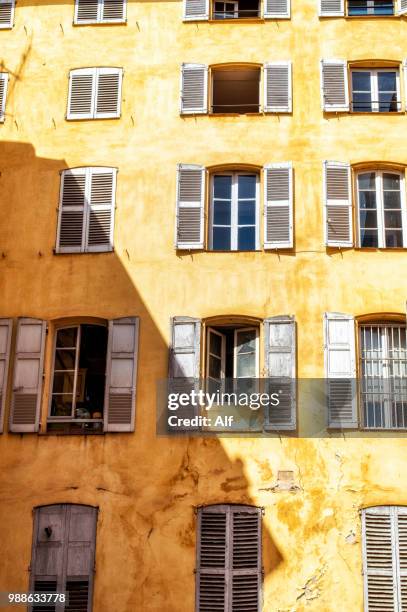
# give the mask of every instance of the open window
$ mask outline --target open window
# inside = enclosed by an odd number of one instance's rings
[[[260,4],[259,0],[248,0],[222,1],[214,0],[212,7],[212,18],[216,20],[225,19],[233,19],[256,18],[260,17]]]
[[[399,70],[397,67],[389,68],[362,68],[356,67],[351,69],[351,83],[352,97],[351,108],[352,112],[369,112],[382,113],[397,112],[401,110],[401,99],[399,77]]]
[[[207,327],[207,353],[206,360],[207,376],[210,382],[218,386],[225,383],[226,379],[254,379],[259,377],[259,330],[258,326],[249,326],[241,325],[231,325]]]
[[[261,71],[259,67],[237,67],[226,66],[212,69],[212,101],[211,112],[214,114],[235,113],[239,114],[252,113],[256,113],[260,111],[260,85]]]

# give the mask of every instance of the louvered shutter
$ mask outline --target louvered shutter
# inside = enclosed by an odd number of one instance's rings
[[[33,543],[31,566],[30,590],[38,592],[46,592],[53,593],[65,591],[64,584],[64,555],[66,544],[66,506],[61,504],[36,508],[34,518]]]
[[[328,407],[328,426],[341,429],[358,427],[356,375],[355,348],[355,328],[354,319],[351,315],[330,312],[324,314],[324,333],[325,369],[327,381]]]
[[[132,432],[135,428],[135,414],[139,329],[139,317],[130,317],[113,320],[109,322],[109,332],[106,370],[105,413],[104,412],[105,431],[116,432]]]
[[[292,112],[292,64],[289,60],[284,62],[273,62],[264,64],[264,112],[287,113]]]
[[[232,612],[257,612],[261,610],[261,565],[262,561],[261,548],[261,509],[247,506],[230,506],[231,526],[232,557],[231,561],[232,571],[230,598],[232,603],[231,608]]]
[[[319,0],[319,16],[326,17],[331,17],[344,16],[345,14],[344,4],[344,0]]]
[[[403,60],[403,68],[404,80],[404,84],[405,92],[407,92],[407,58]],[[406,94],[405,105],[406,111],[407,109],[407,96]],[[407,0],[404,1],[406,1],[406,5],[407,7]],[[406,7],[406,12],[407,12],[407,8]]]
[[[19,433],[30,432],[37,432],[39,428],[43,373],[43,365],[46,325],[45,321],[29,318],[21,318],[18,322],[17,330],[16,351],[14,362],[14,369],[12,403],[10,419],[10,431]]]
[[[8,73],[0,73],[0,122],[4,122],[5,118],[6,99],[7,95],[8,79]]]
[[[175,245],[177,249],[204,249],[204,213],[205,191],[205,168],[197,165],[179,164],[177,168],[177,189],[176,212],[176,228]]]
[[[74,23],[79,24],[94,23],[98,21],[99,13],[99,7],[102,4],[97,0],[76,0],[75,4],[75,8]]]
[[[279,405],[270,407],[265,418],[265,428],[271,430],[294,430],[296,426],[296,335],[295,320],[293,316],[283,315],[264,319],[265,369],[266,389],[269,394],[279,393]]]
[[[97,509],[93,507],[81,505],[68,505],[67,510],[66,533],[66,576],[65,589],[69,596],[69,607],[78,612],[92,612],[91,600],[95,557],[95,548]]]
[[[181,114],[202,114],[207,113],[208,81],[208,66],[201,64],[183,64],[181,70],[181,93],[180,110]]]
[[[107,23],[122,22],[126,20],[126,8],[127,0],[104,0],[102,6],[101,21]]]
[[[89,176],[89,204],[87,210],[87,225],[85,250],[92,252],[110,251],[113,247],[113,238],[115,203],[116,179],[117,170],[112,168],[88,168]]]
[[[12,319],[0,319],[0,433],[3,433],[3,426],[6,402],[8,375],[9,367],[10,349],[12,330]]]
[[[290,19],[290,0],[263,0],[264,4],[264,18],[279,19]]]
[[[325,59],[321,61],[321,85],[322,107],[324,111],[328,112],[349,111],[349,100],[348,81],[347,64],[345,60],[335,60],[337,59],[327,60]]]
[[[400,600],[399,607],[401,611],[407,610],[407,507],[405,506],[395,507],[395,519],[397,523],[396,527],[396,531],[398,538],[397,548],[398,554],[398,561],[399,591],[399,596]]]
[[[264,248],[268,249],[289,248],[293,248],[293,174],[291,162],[277,164],[271,164],[264,167]]]
[[[68,105],[67,119],[88,119],[93,117],[94,113],[96,85],[96,80],[97,76],[95,68],[86,68],[84,69],[77,69],[70,72],[69,86]]]
[[[79,252],[83,251],[85,243],[86,199],[87,168],[79,168],[70,170],[63,171],[61,175],[61,184],[56,248],[56,252],[60,253],[69,252]]]
[[[191,21],[204,20],[209,20],[209,0],[183,0],[183,19]]]
[[[122,70],[121,68],[97,68],[97,80],[96,93],[95,114],[95,118],[115,118],[120,117],[121,107]]]
[[[407,12],[407,0],[398,0],[398,14],[406,14]]]
[[[351,187],[351,182],[350,165],[345,163],[330,161],[325,161],[323,169],[324,187],[324,215],[325,237],[325,245],[333,247],[349,247],[353,246],[353,217]]]
[[[12,28],[14,23],[14,19],[15,1],[13,0],[0,0],[0,29],[7,29]]]

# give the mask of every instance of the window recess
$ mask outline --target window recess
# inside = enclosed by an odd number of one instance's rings
[[[351,71],[351,88],[352,92],[351,109],[352,112],[371,112],[375,113],[390,112],[397,112],[401,110],[401,99],[399,77],[399,70],[395,68],[367,69],[354,68]]]
[[[260,77],[261,73],[260,68],[226,68],[212,68],[212,102],[210,110],[211,114],[234,113],[242,114],[249,113],[256,113],[260,111]]]
[[[234,19],[257,18],[261,16],[260,5],[259,0],[240,0],[229,2],[231,1],[222,1],[214,0],[212,7],[212,18],[216,20],[223,19]]]

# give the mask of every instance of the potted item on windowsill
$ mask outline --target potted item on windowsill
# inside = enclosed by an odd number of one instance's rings
[[[102,413],[100,411],[96,411],[92,413],[92,418],[95,419],[102,419]]]

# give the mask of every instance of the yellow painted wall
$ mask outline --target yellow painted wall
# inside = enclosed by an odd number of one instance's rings
[[[136,433],[95,437],[4,434],[0,436],[0,590],[28,590],[33,506],[67,501],[99,505],[94,606],[96,612],[191,612],[194,608],[195,529],[194,505],[213,503],[244,502],[264,506],[265,612],[363,610],[359,507],[375,504],[406,504],[406,443],[403,436],[338,437],[195,440],[158,438],[155,434],[155,383],[166,376],[170,317],[178,314],[204,318],[225,313],[260,317],[294,313],[298,328],[298,375],[307,378],[323,376],[323,312],[336,311],[357,315],[382,312],[404,313],[407,291],[405,251],[327,250],[323,244],[322,199],[322,160],[329,159],[354,163],[376,161],[407,163],[406,114],[380,116],[325,115],[321,112],[319,65],[320,58],[403,60],[407,55],[405,19],[319,19],[315,0],[292,0],[292,20],[248,23],[183,23],[181,1],[129,1],[127,25],[73,27],[73,2],[18,0],[13,30],[0,32],[0,67],[11,74],[5,124],[0,125],[0,317],[32,316],[50,320],[71,316],[116,317],[135,314],[141,318],[136,423]],[[276,253],[176,253],[173,247],[176,163],[263,165],[292,160],[295,177],[295,250]],[[181,63],[263,62],[283,59],[293,61],[293,114],[285,116],[179,117],[179,72]],[[85,165],[118,166],[114,253],[54,256],[60,169]],[[69,69],[89,66],[120,66],[124,68],[122,115],[119,120],[65,121]],[[298,488],[295,493],[272,491],[279,470],[293,470]],[[300,397],[299,428],[314,418],[314,407]],[[47,368],[42,406],[45,418],[50,376]],[[52,330],[47,339],[46,366],[51,360]]]

